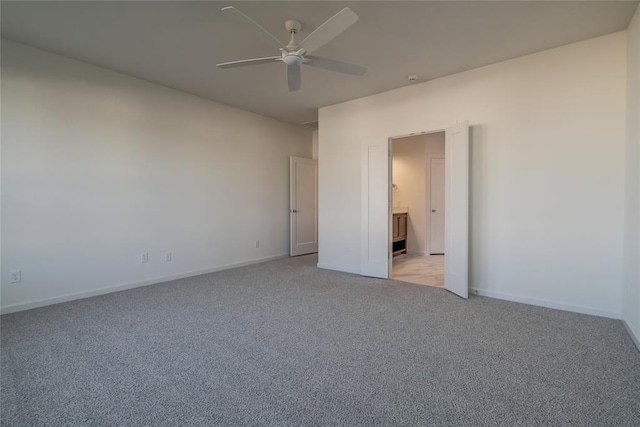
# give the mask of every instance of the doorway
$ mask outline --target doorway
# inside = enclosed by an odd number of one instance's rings
[[[393,248],[391,272],[391,279],[435,287],[444,287],[444,278],[445,256],[444,252],[445,224],[444,210],[445,182],[445,131],[440,131],[396,138],[392,138],[391,147],[393,238]]]
[[[297,157],[290,157],[290,256],[304,255],[318,252],[318,220],[317,216],[318,206],[317,186],[318,178],[318,165],[317,160]],[[257,248],[260,241],[256,241]]]
[[[393,231],[392,176],[392,140],[401,136],[391,136],[383,142],[382,138],[372,140],[362,146],[361,184],[361,242],[361,275],[390,279],[392,272]],[[468,298],[469,236],[469,128],[466,120],[449,127],[435,127],[433,131],[413,133],[404,136],[410,136],[445,131],[445,252],[447,256],[444,272],[446,289],[464,298]]]

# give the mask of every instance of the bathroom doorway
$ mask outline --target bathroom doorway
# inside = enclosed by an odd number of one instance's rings
[[[362,145],[361,184],[361,275],[387,279],[392,277],[392,254],[398,242],[393,238],[392,163],[393,139],[397,139],[401,136],[391,136],[383,143],[381,139],[375,139]],[[432,126],[433,131],[412,133],[407,136],[440,132],[444,129],[445,135],[445,249],[447,258],[444,271],[445,280],[444,288],[463,298],[468,298],[469,222],[469,130],[468,121],[458,121],[453,126]],[[407,235],[406,243],[410,245]]]
[[[393,250],[391,279],[435,287],[444,287],[445,253],[444,249],[445,235],[445,131],[392,138],[392,157],[391,161],[392,179]]]

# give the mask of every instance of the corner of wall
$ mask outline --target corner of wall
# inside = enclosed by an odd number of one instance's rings
[[[640,6],[638,6],[627,30],[627,111],[625,162],[625,200],[623,285],[622,318],[624,324],[636,345],[640,350],[640,266],[637,261],[640,257]]]

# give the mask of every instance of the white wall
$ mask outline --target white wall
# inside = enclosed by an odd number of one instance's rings
[[[289,155],[311,157],[311,130],[256,115],[74,60],[4,40],[2,42],[2,302],[3,312],[95,293],[121,284],[125,287],[285,255],[288,251]],[[22,284],[8,284],[9,270],[22,270]],[[173,252],[173,262],[163,262],[164,251]],[[140,264],[140,253],[149,252],[149,263]],[[255,248],[255,240],[260,240],[260,249]]]
[[[636,341],[636,345],[640,348],[640,7],[638,7],[628,30],[628,42],[627,51],[628,55],[627,70],[627,139],[625,160],[626,180],[625,194],[626,198],[625,211],[625,234],[624,246],[625,254],[624,273],[623,318],[634,336]]]
[[[429,253],[428,236],[429,229],[428,224],[430,217],[427,204],[430,196],[430,190],[428,177],[430,170],[428,162],[429,155],[440,155],[443,159],[445,149],[444,132],[427,134],[393,139],[393,182],[397,185],[399,190],[393,193],[393,206],[409,207],[407,244],[409,253],[425,255]]]
[[[319,142],[318,134],[318,130],[313,130],[312,133],[312,159],[318,160],[318,140]]]
[[[420,84],[320,109],[320,242],[319,265],[337,270],[359,272],[361,232],[361,150],[364,145],[384,144],[388,137],[441,128],[461,120],[469,120],[471,125],[470,278],[472,287],[485,295],[619,318],[621,310],[621,275],[623,230],[626,69],[626,32],[619,32]]]

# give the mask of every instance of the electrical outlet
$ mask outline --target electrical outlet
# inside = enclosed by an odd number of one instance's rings
[[[164,258],[165,262],[169,262],[172,261],[172,253],[170,252],[165,252]]]
[[[260,246],[260,242],[261,241],[257,240],[255,242],[255,248],[259,248]]]
[[[143,263],[147,263],[149,261],[148,254],[149,253],[141,253],[140,262]]]
[[[13,270],[15,271],[10,271],[10,283],[17,283],[21,282],[21,270]]]

